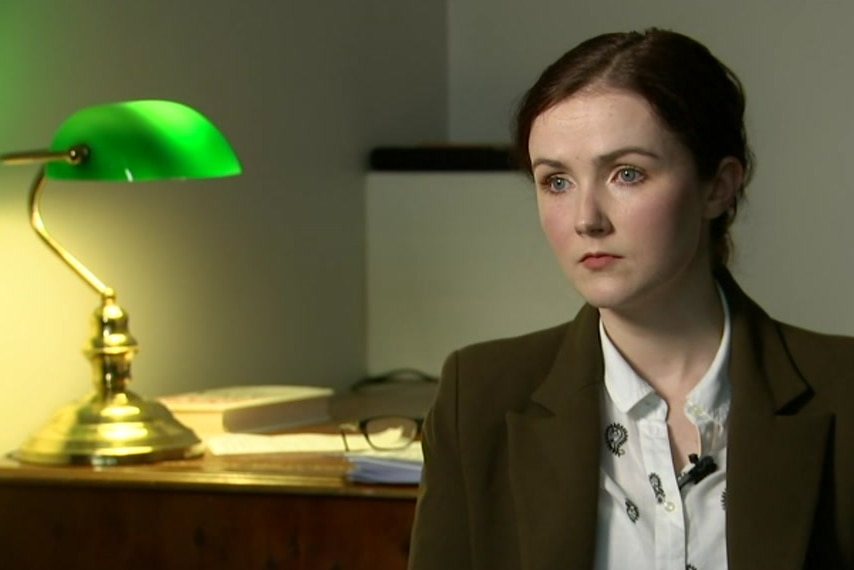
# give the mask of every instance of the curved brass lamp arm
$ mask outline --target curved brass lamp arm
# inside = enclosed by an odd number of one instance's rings
[[[116,299],[114,290],[106,285],[48,233],[40,213],[40,199],[42,190],[46,183],[45,170],[43,166],[39,171],[31,187],[30,194],[30,213],[31,225],[42,240],[79,276],[102,297],[103,301]],[[0,155],[0,164],[16,165],[62,161],[78,164],[86,159],[89,151],[85,145],[77,145],[65,151],[40,150],[11,153]]]
[[[47,232],[40,210],[40,199],[42,191],[46,183],[45,170],[43,166],[39,171],[32,185],[30,193],[30,213],[31,225],[42,240],[79,276],[102,297],[104,301],[115,299],[115,291],[105,284]]]

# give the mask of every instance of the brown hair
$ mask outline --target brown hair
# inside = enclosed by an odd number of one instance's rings
[[[744,171],[744,181],[730,209],[710,223],[710,240],[714,267],[726,266],[733,248],[729,231],[753,168],[753,157],[747,142],[744,123],[745,95],[739,79],[702,44],[682,34],[654,28],[641,32],[609,33],[586,40],[566,53],[548,67],[523,97],[515,117],[515,147],[521,168],[531,175],[531,166],[528,144],[532,123],[541,113],[583,89],[598,84],[635,93],[644,98],[669,130],[675,134],[692,153],[700,179],[709,180],[715,175],[722,159],[732,156],[740,161]]]

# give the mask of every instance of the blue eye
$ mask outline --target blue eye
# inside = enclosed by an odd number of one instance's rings
[[[617,182],[622,184],[629,185],[640,183],[644,178],[643,173],[635,167],[622,167],[618,169],[616,174]]]
[[[548,186],[551,191],[556,192],[562,192],[566,191],[569,187],[569,181],[562,177],[558,176],[554,176],[548,179]]]

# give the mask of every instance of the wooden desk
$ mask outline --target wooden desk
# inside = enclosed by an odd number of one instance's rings
[[[0,568],[11,570],[86,569],[188,570],[192,569],[287,570],[404,570],[417,489],[412,486],[370,486],[349,484],[342,478],[347,463],[339,458],[312,459],[262,455],[257,457],[206,457],[202,459],[110,468],[30,466],[0,459]]]

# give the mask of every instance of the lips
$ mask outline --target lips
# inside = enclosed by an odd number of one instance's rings
[[[605,268],[611,265],[622,257],[610,253],[594,252],[592,253],[588,253],[581,257],[580,263],[587,268],[596,270]]]

